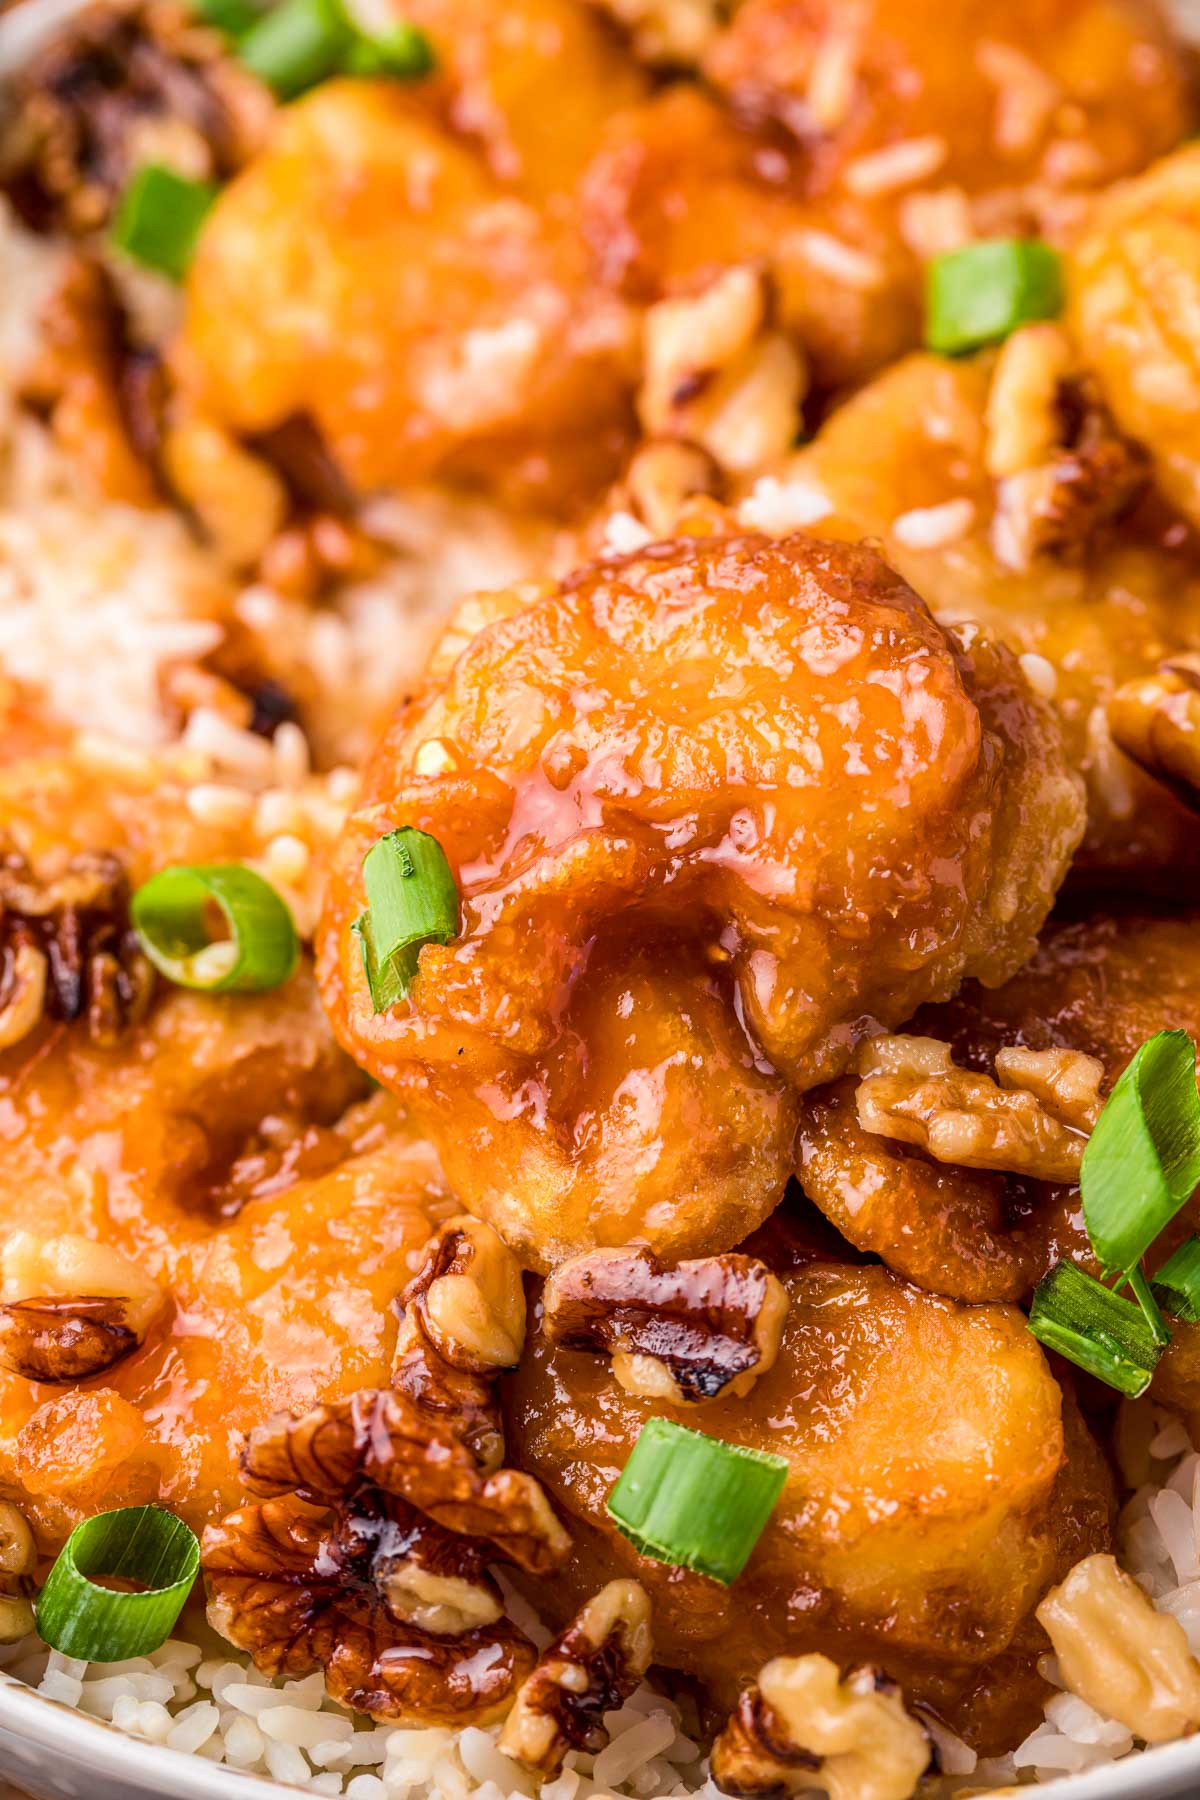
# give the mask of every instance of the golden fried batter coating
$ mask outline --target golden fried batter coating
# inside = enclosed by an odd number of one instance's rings
[[[856,1080],[850,1078],[804,1097],[798,1140],[798,1174],[807,1193],[850,1242],[932,1291],[967,1300],[1012,1300],[1024,1297],[1055,1260],[1067,1256],[1095,1270],[1076,1185],[937,1162],[896,1139],[864,1130],[855,1107]],[[952,1002],[920,1011],[912,1029],[950,1044],[956,1063],[991,1074],[997,1051],[1016,1044],[1034,1050],[1069,1049],[1100,1060],[1106,1093],[1138,1047],[1159,1029],[1181,1028],[1200,1039],[1200,982],[1197,978],[1196,915],[1097,914],[1082,921],[1056,921],[1047,928],[1032,960],[1004,987],[988,992],[972,982]],[[1195,1202],[1174,1219],[1150,1257],[1152,1268],[1197,1226]]]
[[[305,412],[317,424],[343,475],[360,490],[409,485],[433,474],[490,482],[512,495],[554,502],[606,479],[628,432],[633,343],[626,309],[599,294],[581,314],[586,272],[581,243],[520,189],[502,185],[488,167],[482,149],[453,136],[402,85],[335,80],[286,111],[268,151],[225,190],[208,222],[189,278],[187,316],[177,362],[193,406],[240,434],[263,432]]]
[[[704,1413],[705,1432],[789,1459],[788,1484],[742,1576],[730,1587],[640,1556],[607,1520],[604,1503],[646,1418],[654,1413],[689,1421],[687,1410],[631,1396],[589,1355],[550,1348],[537,1332],[509,1389],[509,1450],[542,1480],[569,1515],[577,1549],[549,1601],[564,1613],[612,1574],[634,1574],[652,1597],[656,1659],[700,1676],[716,1706],[730,1707],[767,1657],[820,1649],[842,1662],[866,1657],[903,1682],[910,1697],[933,1705],[969,1736],[993,1740],[1017,1731],[1034,1695],[1032,1609],[1051,1582],[1080,1555],[1108,1543],[1111,1483],[1102,1459],[1014,1309],[960,1306],[921,1294],[880,1270],[818,1265],[783,1276],[791,1302],[779,1359],[746,1399],[715,1401]],[[986,1696],[988,1663],[1016,1650],[1005,1698]]]
[[[953,361],[920,354],[897,364],[832,415],[812,444],[790,461],[783,478],[797,482],[822,534],[879,537],[890,560],[946,625],[975,620],[1035,662],[1026,667],[1052,698],[1064,724],[1070,758],[1088,783],[1089,827],[1076,869],[1104,881],[1136,874],[1138,881],[1191,893],[1200,864],[1200,838],[1194,815],[1163,782],[1153,780],[1116,748],[1108,725],[1107,706],[1121,684],[1154,670],[1165,656],[1200,645],[1200,556],[1195,539],[1149,500],[1132,513],[1061,548],[1017,558],[1004,537],[1010,488],[989,471],[989,457],[1002,439],[991,404],[1000,373],[990,357]],[[1066,449],[1056,465],[1052,446],[1044,467],[1059,469],[1067,482],[1077,470]],[[1034,433],[1043,428],[1039,409],[1026,405],[1019,422]]]
[[[1007,655],[978,634],[965,646],[938,631],[914,593],[871,551],[804,538],[717,537],[655,545],[640,555],[586,567],[521,610],[515,594],[454,660],[458,631],[424,692],[399,714],[368,767],[362,803],[341,844],[324,933],[322,983],[332,1018],[355,1057],[403,1096],[441,1151],[451,1184],[536,1268],[590,1245],[644,1241],[669,1258],[727,1249],[768,1212],[780,1194],[793,1121],[791,1094],[842,1071],[861,1036],[954,989],[966,972],[999,982],[1027,955],[1082,825],[1077,788],[1064,770],[1056,728]],[[376,1017],[350,924],[364,905],[360,862],[374,840],[401,823],[427,830],[442,843],[462,891],[461,935],[448,947],[426,947],[410,998]]]

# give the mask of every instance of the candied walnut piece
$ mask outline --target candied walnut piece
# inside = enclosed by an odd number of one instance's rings
[[[691,441],[710,454],[718,465],[732,472],[753,470],[785,453],[795,441],[802,422],[801,407],[807,387],[807,372],[800,350],[783,334],[771,329],[772,293],[765,275],[754,267],[738,266],[723,271],[698,295],[663,299],[650,308],[645,321],[644,376],[637,407],[647,433]]]
[[[1061,1584],[1050,1591],[1037,1610],[1037,1617],[1050,1637],[1067,1687],[1098,1711],[1116,1719],[1150,1745],[1175,1739],[1200,1725],[1200,1666],[1190,1652],[1183,1628],[1174,1617],[1156,1610],[1136,1582],[1107,1554],[1095,1554],[1076,1564]]]
[[[540,1657],[537,1667],[521,1688],[500,1736],[499,1749],[545,1779],[557,1774],[568,1750],[600,1751],[608,1741],[603,1715],[617,1708],[637,1688],[652,1658],[650,1603],[639,1582],[615,1579],[593,1597]]]
[[[95,1042],[109,1046],[144,1016],[154,991],[155,976],[128,921],[128,881],[121,861],[108,853],[84,853],[72,858],[55,877],[39,881],[21,857],[12,854],[0,860],[0,1045],[12,1045],[45,1016],[68,1022],[86,1016],[89,1034]],[[41,997],[41,1012],[33,1018],[33,997]]]
[[[34,1612],[26,1585],[36,1562],[36,1549],[32,1533],[24,1516],[12,1502],[0,1500],[0,1644],[17,1642],[34,1630]]]
[[[627,1392],[663,1398],[677,1404],[703,1402],[726,1396],[743,1397],[776,1360],[787,1309],[787,1292],[760,1260],[733,1253],[666,1265],[645,1250],[599,1250],[572,1259],[550,1275],[543,1294],[543,1329],[548,1342],[570,1349],[599,1351],[612,1356],[614,1375]]]
[[[246,1484],[254,1494],[274,1496],[293,1491],[316,1503],[329,1503],[365,1482],[409,1502],[447,1530],[487,1539],[518,1565],[533,1574],[545,1574],[561,1562],[570,1544],[537,1481],[518,1471],[504,1468],[483,1476],[472,1453],[450,1426],[436,1424],[402,1393],[366,1389],[345,1400],[321,1406],[298,1420],[282,1415],[251,1432],[241,1461]]]
[[[192,177],[224,179],[241,167],[264,141],[274,108],[269,92],[225,51],[223,40],[176,0],[100,0],[79,12],[24,68],[13,92],[13,122],[0,146],[0,175],[33,223],[84,233],[103,227],[131,172],[146,161],[166,162]]]
[[[1035,379],[1033,371],[1005,364],[1007,353],[1015,357],[1023,334],[1018,333],[1002,351],[989,401],[989,463],[994,469],[1015,460],[1022,431],[1050,438],[1034,461],[1007,468],[998,481],[992,542],[999,561],[1022,572],[1040,555],[1078,562],[1089,554],[1101,529],[1123,518],[1149,484],[1150,460],[1143,450],[1119,432],[1092,379],[1071,374],[1057,380],[1041,423],[1035,406],[1023,428],[1013,415],[1029,402],[1028,387]],[[1051,367],[1058,361],[1055,351],[1049,351]]]
[[[401,1315],[392,1374],[392,1386],[438,1426],[446,1425],[471,1452],[479,1468],[487,1474],[498,1468],[503,1458],[503,1438],[491,1377],[518,1364],[525,1333],[525,1302],[519,1263],[491,1228],[465,1214],[448,1220],[427,1244],[422,1265],[400,1299]]]
[[[42,1242],[26,1231],[12,1233],[0,1252],[0,1364],[31,1381],[70,1383],[104,1371],[143,1342],[148,1328],[163,1304],[163,1291],[118,1250],[71,1233]]]
[[[949,1045],[937,1039],[894,1036],[871,1040],[860,1056],[861,1081],[856,1096],[859,1120],[865,1130],[920,1147],[940,1162],[1026,1175],[1048,1182],[1076,1182],[1088,1134],[1100,1112],[1099,1088],[1105,1070],[1099,1060],[1068,1051],[1000,1051],[995,1061],[999,1080],[954,1065]]]
[[[1165,783],[1173,793],[1191,807],[1200,809],[1200,654],[1184,653],[1165,660],[1154,674],[1130,682],[1118,690],[1107,706],[1109,731],[1117,745],[1151,775]]]
[[[462,1598],[467,1588],[481,1588],[486,1601],[492,1593],[485,1577],[469,1566],[471,1552],[423,1521],[418,1528],[430,1592],[417,1610],[411,1606],[413,1588],[398,1589],[393,1575],[397,1552],[413,1525],[391,1502],[367,1495],[362,1506],[342,1510],[331,1525],[328,1514],[292,1499],[245,1507],[204,1531],[202,1560],[209,1591],[208,1617],[215,1630],[249,1654],[265,1674],[297,1676],[323,1666],[329,1695],[341,1703],[378,1719],[414,1725],[485,1724],[503,1716],[535,1660],[534,1649],[511,1622],[498,1616],[472,1624]],[[397,1598],[407,1610],[396,1616]]]
[[[907,1713],[896,1684],[872,1667],[858,1667],[841,1679],[836,1665],[820,1654],[772,1659],[761,1671],[756,1685],[743,1692],[739,1705],[713,1746],[712,1773],[717,1785],[731,1795],[792,1794],[817,1787],[837,1800],[909,1800],[932,1758],[929,1734]]]

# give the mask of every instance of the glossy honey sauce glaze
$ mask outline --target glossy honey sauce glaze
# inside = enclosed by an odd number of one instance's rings
[[[1028,1328],[1057,1268],[1107,1278],[1080,1172],[1122,1073],[1158,1032],[1200,1039],[1195,880],[1200,861],[1199,163],[1191,54],[1150,0],[841,7],[821,0],[409,0],[380,23],[338,11],[317,72],[260,61],[253,31],[176,0],[90,0],[67,20],[29,27],[37,0],[0,11],[0,494],[0,1638],[25,1639],[37,1590],[73,1529],[109,1509],[161,1504],[199,1536],[207,1628],[271,1680],[322,1675],[330,1699],[387,1726],[492,1729],[520,1793],[604,1751],[611,1717],[646,1679],[685,1705],[721,1792],[896,1800],[1013,1750],[1066,1703],[1129,1748],[1200,1730],[1200,1670],[1180,1623],[1136,1584],[1119,1506],[1155,1466],[1130,1448],[1200,1416],[1200,1325],[1172,1312],[1135,1401]],[[677,1426],[703,1434],[716,1471],[776,1457],[777,1488],[736,1572],[620,1528],[614,1491]],[[247,943],[210,903],[205,950],[166,954],[146,921],[155,876],[237,867],[286,903],[295,944],[268,983],[222,984]],[[454,901],[382,1000],[370,858],[418,832]],[[129,202],[149,168],[201,203],[192,240],[143,234]],[[1200,1229],[1196,1198],[1182,1191],[1143,1249],[1150,1276]],[[535,1645],[521,1599],[558,1635]],[[945,297],[966,256],[970,305]]]

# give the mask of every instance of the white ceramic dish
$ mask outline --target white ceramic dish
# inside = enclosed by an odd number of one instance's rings
[[[43,1698],[10,1677],[0,1674],[0,1774],[37,1800],[240,1800],[280,1800],[301,1791],[176,1751],[137,1742],[112,1727]],[[1199,1737],[1151,1750],[1138,1757],[1054,1782],[1046,1792],[1058,1800],[1193,1800],[1200,1792],[1200,1741]]]

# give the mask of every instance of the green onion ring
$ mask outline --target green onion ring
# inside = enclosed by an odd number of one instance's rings
[[[131,918],[147,957],[162,974],[177,985],[208,991],[261,991],[279,986],[293,974],[299,956],[299,938],[289,907],[268,881],[247,866],[237,863],[171,867],[156,874],[133,894]],[[218,908],[231,935],[213,942],[206,918],[211,903]]]
[[[196,1536],[184,1522],[160,1507],[125,1507],[89,1518],[73,1530],[51,1570],[36,1605],[37,1629],[44,1642],[65,1655],[85,1661],[112,1662],[149,1654],[168,1638],[200,1569],[200,1548]],[[98,1575],[138,1581],[141,1591],[118,1591],[97,1584]]]
[[[650,1418],[643,1427],[623,1471],[607,1500],[607,1511],[618,1529],[646,1556],[675,1566],[695,1570],[729,1586],[741,1573],[784,1487],[789,1466],[785,1458],[739,1446],[660,1418]]]
[[[183,280],[192,259],[201,229],[219,191],[215,184],[185,177],[165,165],[147,163],[138,168],[122,193],[111,229],[111,240],[116,249],[144,267],[150,268],[178,283]]]
[[[1158,1271],[1151,1283],[1151,1291],[1161,1307],[1176,1318],[1187,1323],[1200,1322],[1200,1237],[1193,1236],[1178,1249]]]

